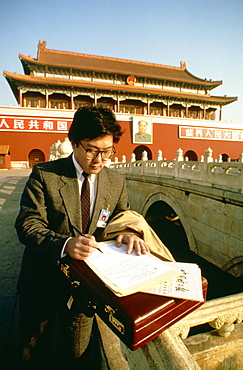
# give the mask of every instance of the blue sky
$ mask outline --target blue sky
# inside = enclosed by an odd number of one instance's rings
[[[243,0],[111,0],[0,0],[0,48],[1,52],[0,61],[0,105],[17,105],[16,101],[7,82],[2,74],[4,70],[23,74],[22,66],[18,58],[19,53],[36,57],[38,40],[47,41],[47,48],[156,63],[180,67],[180,61],[186,62],[187,70],[197,77],[223,81],[223,85],[211,91],[211,95],[222,96],[238,96],[238,101],[223,108],[223,121],[230,121],[243,124]]]

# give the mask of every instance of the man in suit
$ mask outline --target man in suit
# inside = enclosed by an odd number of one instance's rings
[[[108,223],[117,213],[128,210],[128,200],[124,178],[109,169],[105,165],[115,152],[114,143],[118,143],[123,131],[110,110],[95,107],[89,108],[80,108],[75,114],[69,133],[69,138],[72,144],[73,153],[67,158],[35,165],[21,197],[21,208],[15,224],[20,241],[26,246],[24,253],[18,285],[20,308],[20,329],[22,361],[23,368],[30,369],[43,369],[54,368],[51,360],[52,336],[57,311],[60,318],[60,331],[61,363],[60,368],[78,368],[91,369],[90,345],[90,338],[92,334],[93,319],[85,316],[75,302],[67,308],[68,299],[71,295],[69,285],[60,272],[60,260],[70,257],[77,260],[83,260],[89,257],[97,248],[97,244],[104,229],[100,228],[99,219],[104,213],[109,215]],[[148,248],[142,239],[134,234],[120,234],[116,239],[117,247],[122,243],[127,243],[127,253],[131,253],[132,249],[136,250],[137,255],[148,253]],[[81,226],[86,217],[85,206],[80,200],[85,181],[89,188],[88,221],[87,226]],[[77,229],[86,235],[79,235]],[[93,368],[99,368],[96,362]]]

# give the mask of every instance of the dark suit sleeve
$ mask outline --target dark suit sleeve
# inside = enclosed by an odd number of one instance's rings
[[[43,255],[50,257],[53,257],[54,260],[58,260],[65,241],[69,235],[63,235],[58,233],[54,228],[50,228],[50,221],[48,218],[46,193],[46,189],[42,174],[41,166],[36,166],[34,167],[32,172],[23,192],[20,204],[20,211],[15,224],[16,229],[19,239],[27,248],[32,255],[43,257]]]

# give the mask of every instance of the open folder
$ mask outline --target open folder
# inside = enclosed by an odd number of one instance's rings
[[[181,275],[181,271],[173,266],[168,265],[163,261],[150,253],[145,255],[137,256],[135,250],[130,254],[126,253],[127,247],[126,243],[117,249],[115,241],[99,242],[99,250],[93,253],[89,258],[85,260],[86,264],[93,270],[109,289],[118,296],[125,296],[140,291],[174,277]]]

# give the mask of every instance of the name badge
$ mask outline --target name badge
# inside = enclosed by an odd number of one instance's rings
[[[103,209],[102,209],[100,213],[100,215],[97,223],[97,227],[104,228],[106,227],[107,223],[108,220],[110,215],[110,211]]]

